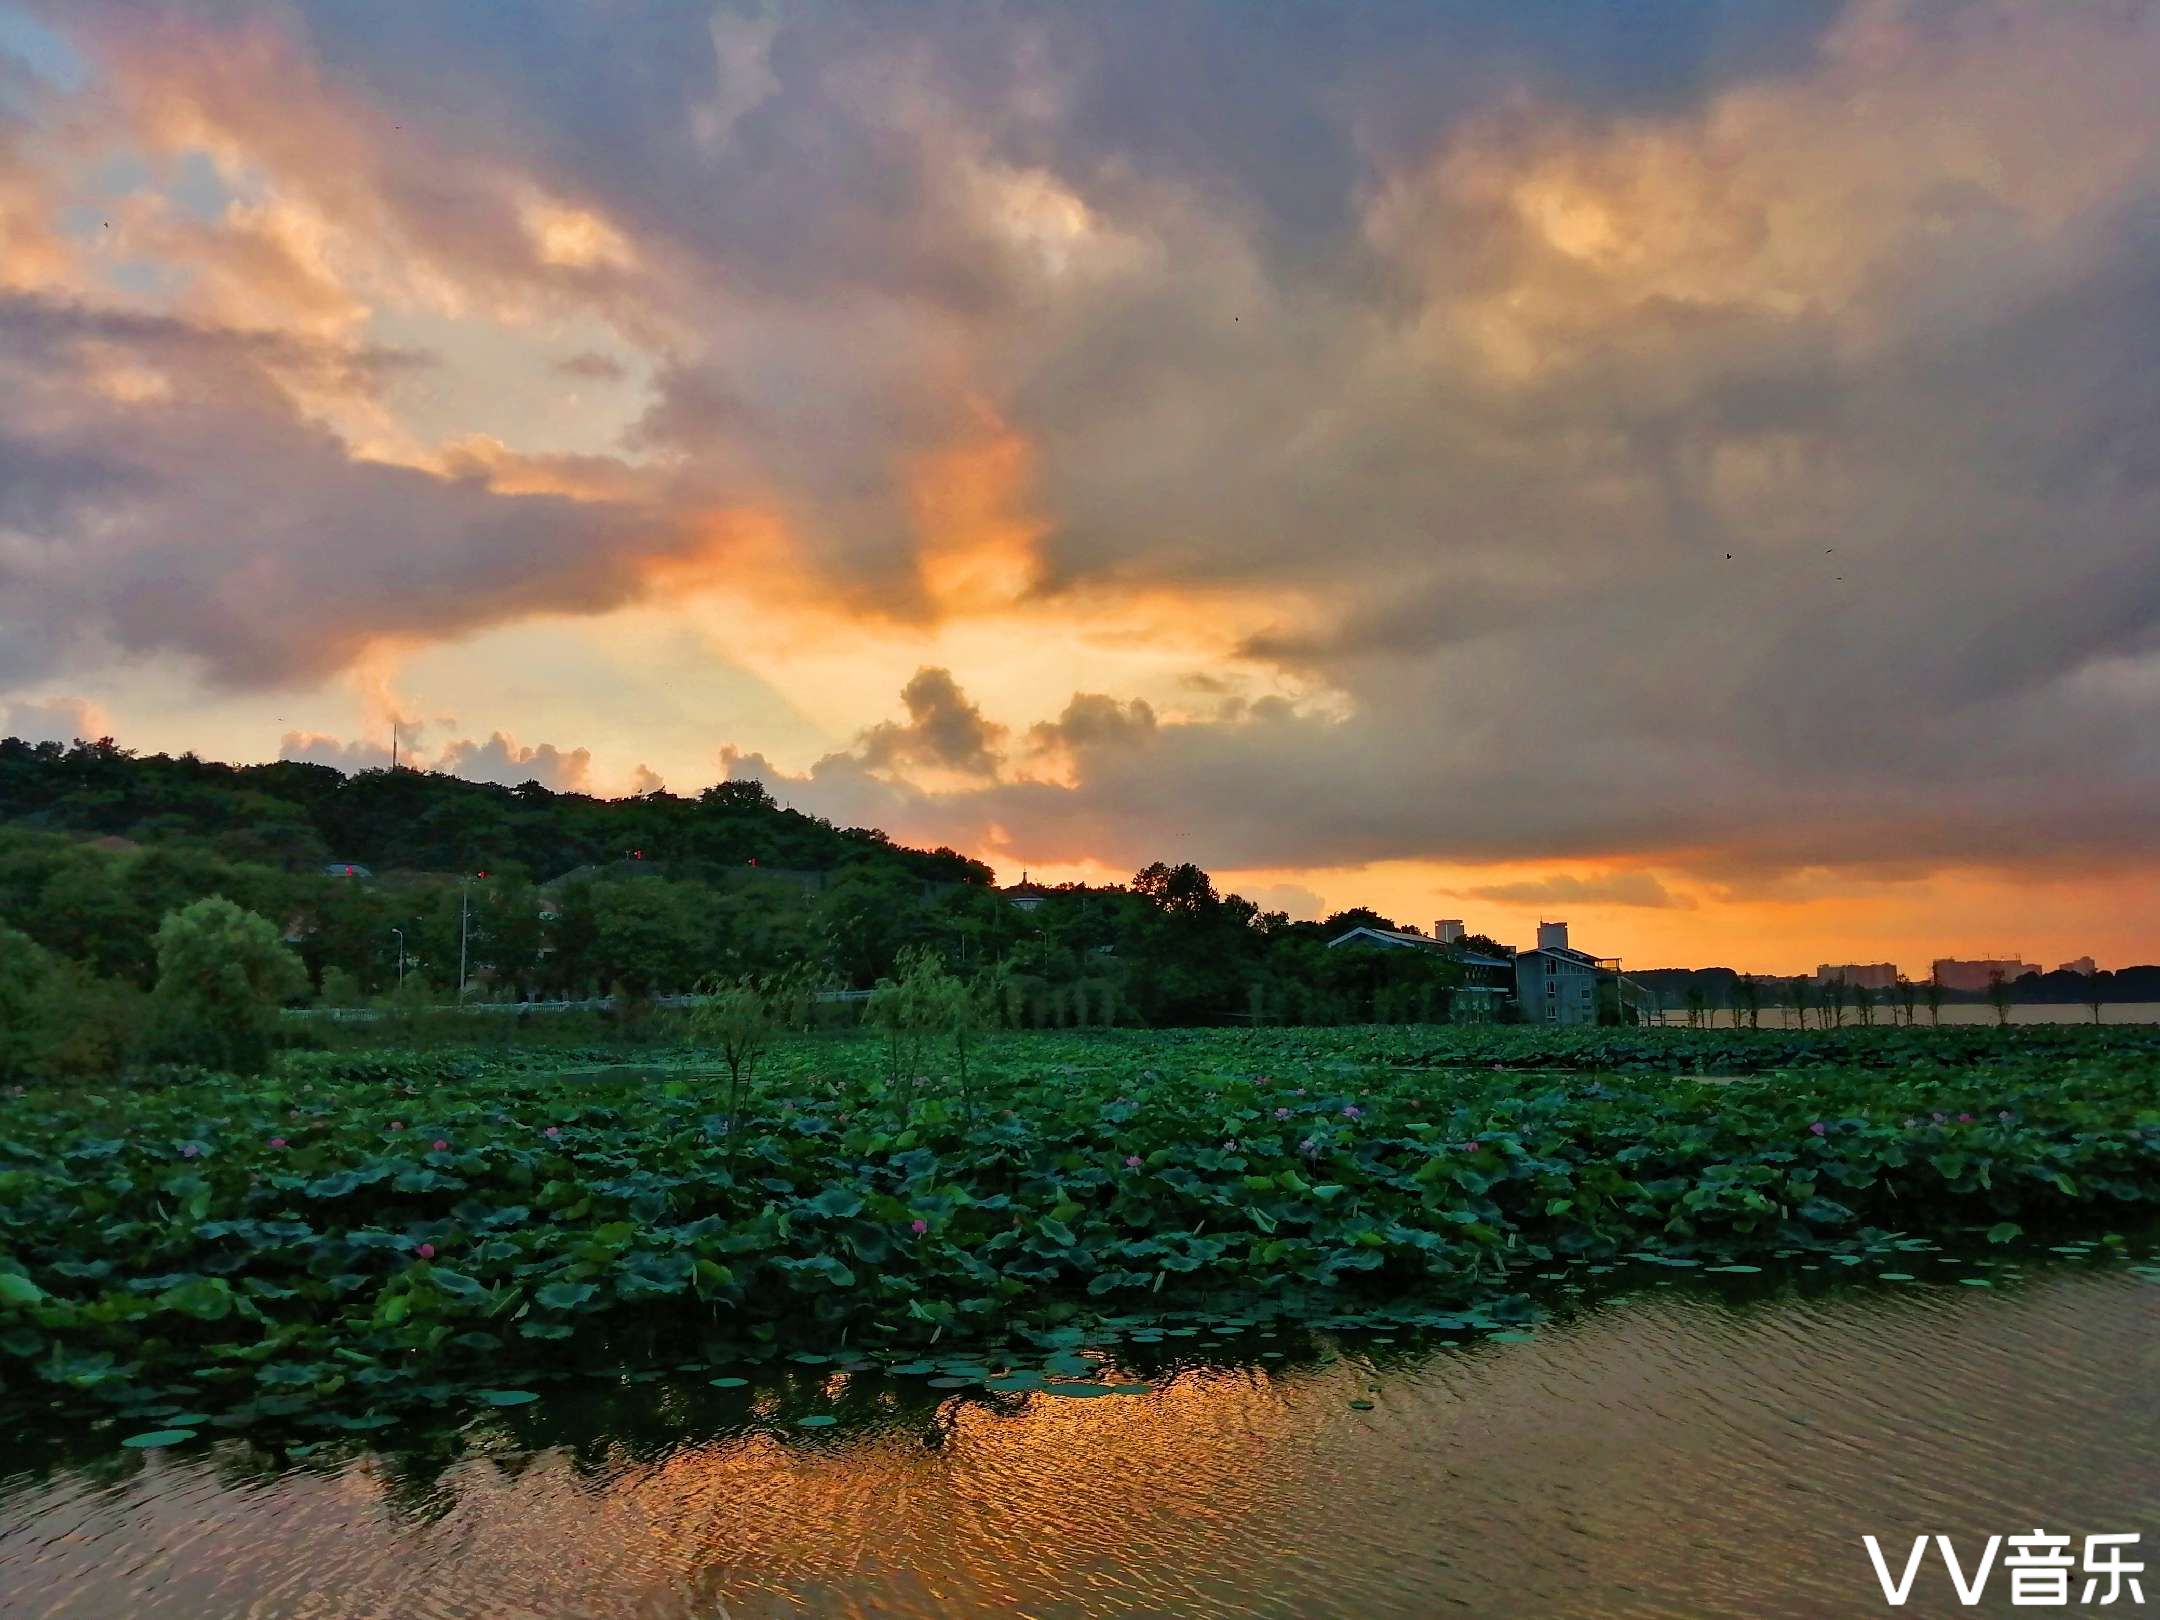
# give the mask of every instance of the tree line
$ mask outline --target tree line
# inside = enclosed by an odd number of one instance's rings
[[[410,770],[341,773],[316,765],[233,766],[129,753],[106,741],[67,748],[0,741],[0,970],[18,1001],[41,1010],[16,1024],[14,1067],[92,1074],[140,1056],[243,1062],[275,1037],[275,1022],[226,1018],[237,1047],[200,1039],[219,1017],[178,1012],[203,1000],[181,989],[211,939],[243,961],[248,993],[273,1005],[415,1009],[445,1000],[615,997],[623,1005],[744,980],[864,990],[905,981],[927,961],[968,989],[985,1019],[1013,1027],[1445,1020],[1465,972],[1452,953],[1324,947],[1356,925],[1395,926],[1363,908],[1304,923],[1221,891],[1199,866],[1152,864],[1126,884],[1036,889],[1025,907],[995,887],[988,867],[952,852],[907,850],[873,829],[841,829],[774,804],[757,783],[726,783],[692,800],[659,793],[612,802],[538,787],[501,788]]]

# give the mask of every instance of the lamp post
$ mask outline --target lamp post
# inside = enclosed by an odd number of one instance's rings
[[[461,879],[460,954],[460,963],[458,993],[458,1003],[461,1008],[464,1003],[467,972],[467,953],[469,914],[469,896],[470,876]]]
[[[405,947],[404,934],[402,928],[392,927],[390,931],[397,936],[398,946],[398,985],[401,990],[405,969]]]

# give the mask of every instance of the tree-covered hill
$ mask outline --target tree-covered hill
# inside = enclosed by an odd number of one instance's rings
[[[934,953],[1010,1025],[1265,1023],[1446,1017],[1465,968],[1441,950],[1327,949],[1325,942],[1359,923],[1389,924],[1365,910],[1304,924],[1219,891],[1198,866],[1152,864],[1125,886],[1035,888],[1023,907],[995,887],[989,867],[949,850],[922,851],[778,807],[757,783],[724,783],[691,800],[660,793],[619,800],[481,784],[409,770],[344,773],[311,763],[231,766],[188,757],[136,756],[105,741],[63,747],[0,741],[0,1020],[19,1006],[14,1055],[0,1038],[0,1072],[97,1072],[162,1045],[143,999],[169,974],[156,942],[168,918],[217,897],[255,915],[303,971],[292,999],[341,1008],[391,998],[405,1010],[444,996],[516,1001],[624,993],[635,1003],[730,976],[795,972],[824,987],[869,988],[913,953]]]
[[[106,740],[67,747],[0,740],[0,822],[35,830],[125,838],[142,843],[185,841],[227,858],[301,871],[332,863],[362,863],[376,870],[457,873],[499,869],[542,883],[573,869],[627,858],[821,872],[862,865],[892,869],[931,883],[990,884],[990,868],[950,850],[920,851],[893,844],[876,830],[849,829],[776,805],[757,782],[721,783],[692,800],[662,792],[618,801],[552,791],[533,781],[513,788],[414,770],[377,770],[348,775],[329,766],[289,761],[240,767],[183,756],[138,756]]]

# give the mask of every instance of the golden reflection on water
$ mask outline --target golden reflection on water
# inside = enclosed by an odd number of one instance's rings
[[[720,1431],[701,1389],[648,1387],[644,1414],[584,1436],[557,1400],[493,1421],[447,1466],[387,1453],[328,1468],[268,1472],[242,1445],[150,1456],[104,1485],[82,1473],[0,1489],[0,1616],[244,1617],[676,1620],[778,1616],[1748,1616],[1845,1617],[1879,1604],[1860,1534],[2156,1531],[2160,1290],[2129,1276],[2062,1271],[1979,1289],[1884,1286],[1737,1306],[1685,1290],[1648,1291],[1521,1342],[1184,1371],[1151,1397],[926,1399],[838,1374],[809,1379],[849,1420],[814,1434],[785,1427],[804,1407],[765,1395]]]

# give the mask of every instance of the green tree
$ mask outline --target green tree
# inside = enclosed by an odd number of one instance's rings
[[[981,976],[970,978],[943,974],[943,984],[932,991],[936,1021],[953,1047],[964,1117],[971,1127],[976,1113],[970,1066],[971,1052],[993,1020],[989,982]]]
[[[1909,1028],[1915,1023],[1915,1012],[1919,989],[1907,976],[1900,974],[1896,978],[1895,993],[1898,1005],[1902,1008],[1904,1025]]]
[[[590,965],[606,981],[620,984],[635,998],[678,992],[697,983],[711,971],[718,955],[708,894],[699,886],[652,877],[594,885],[591,897],[594,931]]]
[[[1988,1001],[1995,1011],[1999,1028],[2008,1025],[2013,996],[2012,985],[2000,969],[1990,970],[1986,993]]]
[[[1856,1015],[1860,1024],[1864,1027],[1872,1027],[1874,1020],[1875,1001],[1873,991],[1865,985],[1857,983],[1851,986]]]
[[[2096,1025],[2102,1021],[2102,1008],[2106,1000],[2108,987],[2101,972],[2097,970],[2086,976],[2083,1001],[2091,1011]]]
[[[753,1081],[755,1068],[785,1024],[787,1011],[794,998],[792,986],[781,978],[761,980],[746,974],[732,981],[710,981],[700,987],[697,1000],[690,1009],[689,1022],[695,1044],[718,1050],[729,1072],[728,1112],[729,1130],[728,1158],[733,1159],[742,1133],[742,1104],[745,1091]]]
[[[1844,1013],[1849,987],[1842,974],[1834,974],[1823,985],[1823,1003],[1829,1014],[1831,1027],[1842,1028]]]
[[[1737,980],[1736,991],[1739,1007],[1745,1012],[1750,1030],[1759,1028],[1762,1003],[1762,987],[1752,974],[1744,974]]]
[[[1941,1009],[1945,998],[1945,988],[1940,978],[1939,972],[1932,972],[1924,987],[1925,1001],[1931,1017],[1931,1026],[1939,1026]]]
[[[166,915],[153,940],[158,973],[153,995],[160,1055],[239,1073],[259,1072],[268,1059],[280,1007],[308,991],[305,970],[269,920],[215,895]]]
[[[895,964],[896,976],[879,980],[866,1006],[866,1020],[883,1035],[886,1043],[886,1075],[889,1092],[896,1097],[900,1126],[904,1129],[911,1115],[914,1097],[921,1080],[929,1043],[944,1026],[950,1010],[949,979],[933,948],[911,947],[901,952]]]
[[[0,1082],[15,1083],[41,1075],[44,1050],[43,1011],[55,964],[51,955],[24,934],[0,924]]]
[[[364,1005],[365,997],[357,975],[341,967],[329,966],[324,968],[321,977],[318,1004],[330,1008],[355,1008]]]

